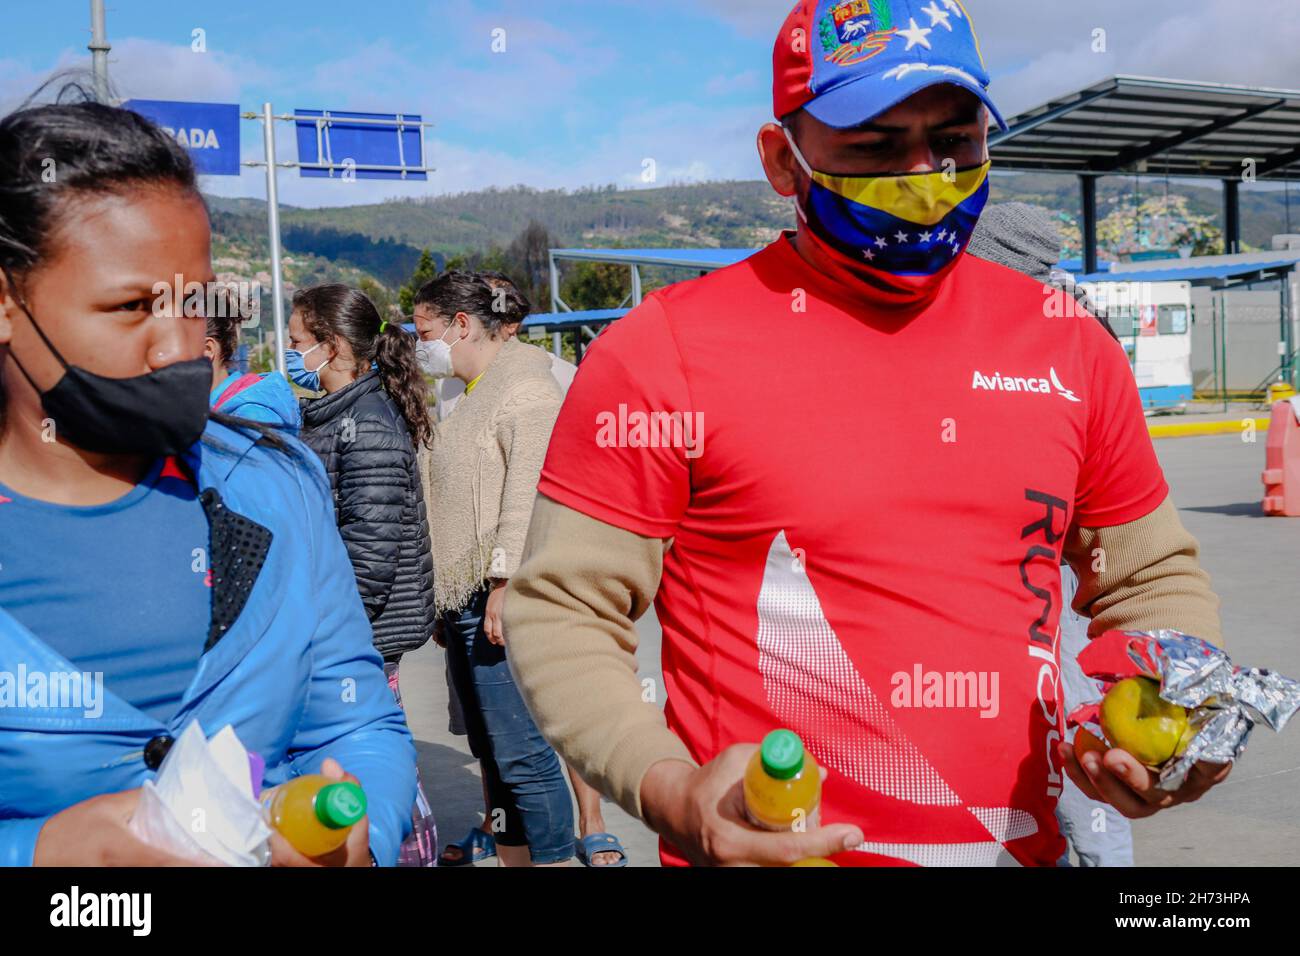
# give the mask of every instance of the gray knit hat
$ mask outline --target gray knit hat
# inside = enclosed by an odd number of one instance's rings
[[[1009,202],[986,207],[973,233],[967,251],[976,257],[1006,266],[1050,286],[1071,294],[1118,342],[1118,338],[1103,310],[1097,308],[1082,285],[1078,285],[1071,273],[1053,268],[1060,258],[1061,235],[1052,215],[1044,208],[1017,202]]]
[[[1006,266],[1047,284],[1053,267],[1059,260],[1061,248],[1061,234],[1050,213],[1041,207],[1018,202],[1009,202],[987,206],[974,231],[967,251],[976,257]]]

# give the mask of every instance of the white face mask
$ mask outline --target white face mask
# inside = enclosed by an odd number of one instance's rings
[[[452,359],[452,347],[442,338],[432,341],[419,340],[416,344],[417,361],[425,373],[436,379],[445,378],[454,374]]]

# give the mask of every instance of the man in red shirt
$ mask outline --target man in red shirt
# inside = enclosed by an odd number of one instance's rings
[[[1064,745],[1059,670],[1060,559],[1070,562],[1081,580],[1075,607],[1092,618],[1092,631],[1170,627],[1218,641],[1217,601],[1169,499],[1124,353],[1097,322],[1014,271],[962,254],[988,194],[987,124],[996,114],[972,25],[958,0],[804,0],[789,16],[774,49],[774,122],[760,129],[757,146],[773,189],[796,200],[799,227],[739,265],[659,291],[599,338],[582,364],[553,433],[523,561],[506,597],[506,640],[517,681],[544,734],[584,777],[662,834],[664,862],[780,864],[827,854],[843,865],[1053,865],[1064,847],[1052,813],[1066,772],[1088,793],[1135,817],[1200,796],[1228,770],[1202,765],[1176,794],[1156,789],[1154,774],[1120,749],[1079,763]],[[756,742],[777,726],[795,730],[826,773],[819,826],[800,833],[765,833],[745,823],[739,781]],[[634,621],[653,600],[663,631],[664,716],[636,675]]]

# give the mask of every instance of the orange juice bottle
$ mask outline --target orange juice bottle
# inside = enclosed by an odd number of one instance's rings
[[[779,831],[816,827],[821,787],[817,765],[811,755],[806,752],[798,735],[789,730],[779,729],[768,733],[747,767],[743,787],[747,814],[751,822],[765,829]]]
[[[269,824],[303,855],[312,858],[323,856],[341,847],[346,841],[352,827],[366,815],[367,805],[365,793],[357,784],[332,780],[322,775],[314,774],[296,777],[263,795],[263,805],[266,810]]]
[[[811,755],[806,752],[798,735],[789,730],[779,729],[767,734],[747,767],[743,787],[747,817],[756,825],[765,829],[779,831],[818,826],[821,785],[817,764]],[[838,865],[824,858],[807,858],[791,865],[809,867]]]

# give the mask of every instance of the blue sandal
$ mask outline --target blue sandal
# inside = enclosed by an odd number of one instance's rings
[[[576,848],[576,854],[579,860],[584,866],[598,868],[615,868],[628,866],[628,856],[618,838],[611,834],[604,832],[589,835],[580,839]],[[599,865],[593,863],[592,858],[596,853],[611,852],[620,854],[620,859],[616,863]]]
[[[449,843],[442,852],[453,847],[460,849],[460,860],[448,860],[440,853],[437,866],[450,867],[469,865],[497,856],[496,844],[493,835],[475,827],[465,838],[457,842]]]

